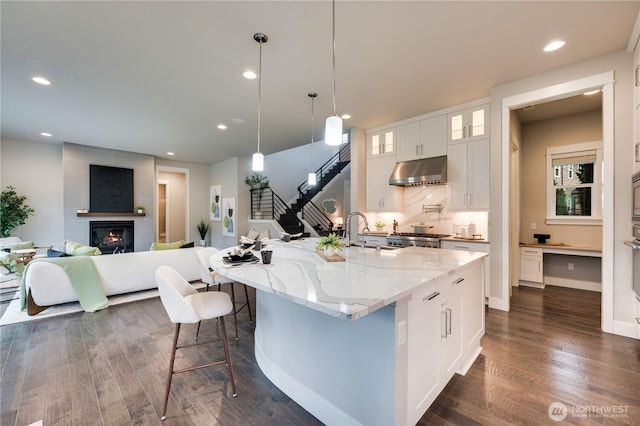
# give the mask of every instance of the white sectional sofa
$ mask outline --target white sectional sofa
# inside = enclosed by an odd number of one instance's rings
[[[201,247],[167,250],[162,250],[94,256],[89,257],[94,264],[105,295],[109,296],[156,288],[155,273],[159,266],[167,265],[173,268],[190,282],[200,280],[199,264],[196,252]],[[79,301],[78,296],[67,274],[62,266],[67,258],[63,257],[46,261],[33,261],[26,270],[24,278],[25,294],[28,299],[28,315],[34,315],[45,307],[65,303]]]

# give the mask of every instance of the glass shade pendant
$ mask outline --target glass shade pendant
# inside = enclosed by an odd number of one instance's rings
[[[261,106],[261,95],[262,65],[262,45],[268,41],[267,35],[260,33],[255,33],[253,39],[260,44],[258,86],[258,102],[257,125],[257,150],[252,157],[252,171],[256,172],[260,172],[264,171],[264,155],[260,151]]]
[[[338,116],[334,115],[327,118],[325,128],[325,143],[328,145],[340,145],[342,142],[342,119]]]
[[[314,172],[310,172],[308,175],[308,185],[311,186],[315,186],[317,183],[316,177],[316,173]]]
[[[310,186],[315,186],[317,182],[316,175],[313,166],[313,155],[314,133],[314,99],[319,95],[315,92],[311,92],[307,94],[311,101],[311,143],[310,148],[311,154],[310,171],[308,175],[307,184]]]
[[[252,171],[259,172],[265,171],[264,170],[264,156],[261,152],[257,152],[253,154],[252,159]]]

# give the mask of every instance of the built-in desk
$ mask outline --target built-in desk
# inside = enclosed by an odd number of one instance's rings
[[[596,291],[601,291],[601,281],[593,281],[593,277],[601,277],[601,264],[597,261],[589,261],[584,258],[602,258],[602,251],[600,247],[584,246],[575,246],[563,244],[520,243],[520,264],[519,285],[544,288],[546,284]],[[571,258],[562,258],[558,256],[571,256]]]

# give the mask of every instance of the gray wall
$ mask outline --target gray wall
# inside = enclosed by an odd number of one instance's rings
[[[40,245],[52,245],[59,247],[64,239],[63,228],[63,185],[62,148],[60,144],[54,144],[31,142],[3,138],[0,142],[0,186],[4,189],[8,186],[13,186],[18,194],[27,196],[26,204],[35,209],[35,215],[30,217],[24,225],[13,230],[12,235],[19,237],[24,241],[31,240]]]

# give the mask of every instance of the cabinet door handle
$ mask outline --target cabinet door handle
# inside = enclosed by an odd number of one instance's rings
[[[447,338],[447,328],[448,330],[447,324],[448,320],[447,319],[447,312],[445,311],[441,311],[441,338]],[[443,318],[443,314],[444,316],[444,321]]]
[[[417,157],[419,154],[418,149],[418,145],[416,145],[415,149],[416,147],[416,153],[415,153]]]
[[[463,129],[463,139],[466,138],[466,126],[463,126],[462,131]]]
[[[440,293],[436,291],[429,295],[422,298],[424,299],[421,300],[425,301],[432,300],[438,296],[440,295]]]
[[[447,324],[447,336],[450,335],[451,335],[452,327],[452,312],[451,308],[447,308],[446,310],[448,319]]]
[[[420,155],[423,155],[424,154],[423,149],[423,144],[420,144]]]
[[[541,262],[539,259],[538,264],[538,272],[541,272]]]
[[[470,252],[470,247],[466,246],[462,246],[456,245],[453,247],[456,249],[460,249],[469,250]]]
[[[455,285],[461,284],[464,280],[464,278],[459,278],[456,280],[452,281],[452,284]]]

